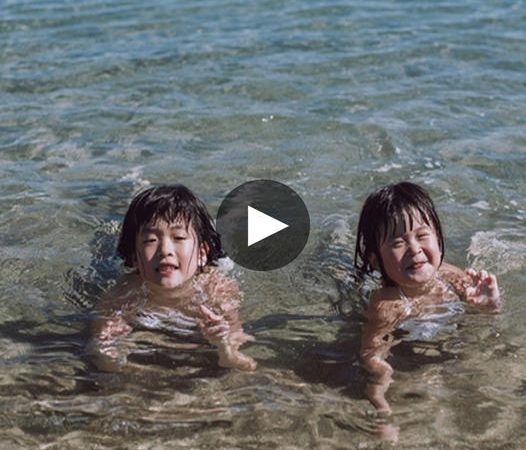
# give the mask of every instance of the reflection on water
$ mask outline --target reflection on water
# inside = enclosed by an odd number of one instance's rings
[[[51,324],[11,323],[4,326],[1,333],[11,337],[2,344],[10,349],[2,354],[3,394],[4,411],[11,412],[3,416],[4,442],[27,447],[51,442],[72,447],[86,440],[93,445],[118,446],[122,439],[145,445],[183,446],[191,442],[191,446],[251,447],[338,448],[349,439],[364,448],[375,448],[373,437],[380,427],[385,430],[400,429],[403,442],[417,432],[420,445],[436,446],[452,441],[462,443],[491,441],[496,444],[514,429],[519,430],[523,423],[524,383],[517,385],[516,380],[524,380],[523,347],[502,343],[496,324],[486,317],[464,316],[460,321],[460,332],[431,343],[409,342],[394,349],[395,380],[390,393],[395,412],[391,418],[374,417],[362,396],[364,376],[356,363],[359,342],[356,327],[335,316],[314,317],[278,315],[252,321],[250,330],[259,341],[246,351],[259,361],[260,369],[254,374],[218,369],[214,363],[215,353],[175,352],[157,336],[147,333],[137,336],[137,352],[129,372],[116,374],[97,372],[84,356],[86,316],[70,315]]]
[[[397,440],[408,448],[415,439],[426,448],[461,448],[478,442],[490,448],[505,442],[514,434],[519,440],[523,421],[525,371],[523,337],[515,337],[516,343],[504,338],[505,329],[499,316],[467,315],[454,308],[436,312],[432,335],[414,334],[415,327],[409,323],[403,332],[405,340],[393,350],[394,383],[389,392],[394,412],[391,417],[377,416],[364,398],[363,391],[366,379],[357,359],[360,342],[360,314],[339,315],[331,311],[329,301],[313,305],[290,307],[290,312],[266,314],[247,320],[246,329],[258,339],[245,351],[259,362],[258,371],[254,374],[216,368],[216,351],[177,350],[171,337],[159,333],[137,332],[132,335],[133,354],[127,372],[118,374],[99,372],[91,365],[85,349],[90,314],[83,304],[73,300],[68,314],[22,320],[5,321],[2,326],[2,394],[4,410],[11,413],[2,416],[2,441],[15,447],[29,447],[47,445],[70,448],[89,442],[91,446],[118,447],[124,442],[133,442],[134,447],[207,447],[212,445],[221,448],[347,448],[346,442],[357,448],[376,448],[382,445],[377,439]],[[341,254],[342,234],[337,225],[321,245],[326,249],[328,278],[313,269],[311,259],[301,266],[302,289],[310,290],[322,280],[327,284],[327,294],[335,298],[350,287],[346,256]],[[109,268],[95,260],[89,270],[80,267],[75,275],[65,279],[62,288],[67,291],[73,286],[82,286],[85,294],[104,289],[96,280]],[[113,234],[106,228],[107,235],[96,237],[91,245],[105,253],[103,242],[111,243]],[[267,290],[279,297],[281,288],[273,284]],[[286,277],[298,284],[298,275],[292,271]]]

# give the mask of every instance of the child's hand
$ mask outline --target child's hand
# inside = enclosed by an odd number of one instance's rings
[[[200,305],[199,308],[202,318],[200,322],[201,331],[206,339],[212,344],[217,346],[219,357],[218,363],[221,367],[252,371],[256,369],[257,363],[250,357],[245,355],[238,350],[240,343],[252,340],[251,337],[239,331],[231,333],[231,327],[226,318],[221,315],[217,314],[204,305]]]
[[[98,335],[98,340],[105,341],[112,340],[116,337],[129,334],[132,330],[132,327],[123,319],[121,315],[116,315],[106,321],[103,326]]]
[[[120,372],[126,363],[129,350],[123,343],[121,337],[130,334],[133,329],[120,314],[116,314],[108,318],[100,318],[96,325],[98,329],[94,334],[87,347],[87,351],[96,367],[100,370],[108,372]]]
[[[470,268],[466,272],[472,284],[466,287],[466,302],[478,306],[487,307],[495,310],[499,310],[501,306],[500,293],[495,275],[489,273],[483,270],[478,272]]]
[[[230,326],[227,320],[222,316],[217,314],[204,305],[200,304],[199,308],[202,318],[199,324],[200,325],[203,336],[212,343],[219,341],[224,337],[227,336],[230,330]]]

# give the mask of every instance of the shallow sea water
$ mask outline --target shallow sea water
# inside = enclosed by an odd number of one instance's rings
[[[526,5],[524,1],[302,1],[154,0],[20,1],[0,0],[0,130],[0,442],[2,448],[130,448],[300,448],[506,449],[526,449],[525,215],[526,127]],[[133,370],[122,375],[97,372],[85,355],[90,306],[120,271],[113,254],[120,221],[133,194],[147,184],[181,182],[193,189],[215,214],[223,196],[242,182],[263,177],[287,183],[301,195],[310,210],[312,233],[303,254],[287,267],[266,274],[234,268],[247,297],[242,312],[247,330],[258,338],[246,351],[260,362],[256,374],[217,369],[214,352],[175,352],[168,341],[147,333],[137,336]],[[363,394],[364,377],[357,360],[363,299],[351,269],[357,216],[365,196],[380,185],[404,179],[424,184],[434,198],[446,233],[446,260],[457,265],[487,268],[497,273],[507,304],[501,315],[458,313],[427,340],[406,342],[393,349],[394,381],[389,393],[394,415],[376,418]],[[376,432],[380,426],[399,435],[397,444],[382,442]],[[347,315],[336,313],[334,303],[341,304]]]

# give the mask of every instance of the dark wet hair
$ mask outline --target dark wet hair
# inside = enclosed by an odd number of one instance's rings
[[[440,221],[435,209],[433,202],[429,195],[421,186],[408,182],[401,183],[388,185],[370,194],[363,205],[358,226],[354,265],[362,276],[373,272],[374,270],[369,260],[370,255],[376,256],[384,282],[388,286],[395,285],[385,272],[379,250],[382,243],[401,225],[406,229],[406,217],[409,217],[409,226],[412,227],[414,215],[419,215],[426,224],[435,230],[440,247],[442,262],[444,255],[444,240]]]
[[[207,265],[214,265],[218,258],[225,256],[221,244],[220,237],[214,227],[212,219],[205,206],[188,188],[180,184],[151,187],[137,194],[131,202],[123,222],[117,249],[117,253],[124,261],[125,266],[133,267],[136,250],[136,236],[144,225],[161,220],[171,223],[177,220],[182,220],[186,227],[192,225],[196,233],[199,247],[205,243],[207,248]]]

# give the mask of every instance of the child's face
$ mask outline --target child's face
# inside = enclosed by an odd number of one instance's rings
[[[438,239],[434,228],[425,223],[420,216],[413,217],[412,228],[409,222],[409,218],[406,214],[405,223],[405,232],[402,226],[399,230],[393,231],[380,246],[379,251],[385,272],[392,281],[399,286],[406,289],[417,288],[431,280],[436,273],[441,263],[441,251]]]
[[[198,267],[206,264],[206,252],[203,245],[199,250],[197,237],[194,228],[191,223],[187,226],[180,221],[170,223],[160,220],[142,227],[136,238],[136,251],[135,266],[144,280],[159,286],[169,288],[177,287],[192,277],[196,272]]]

